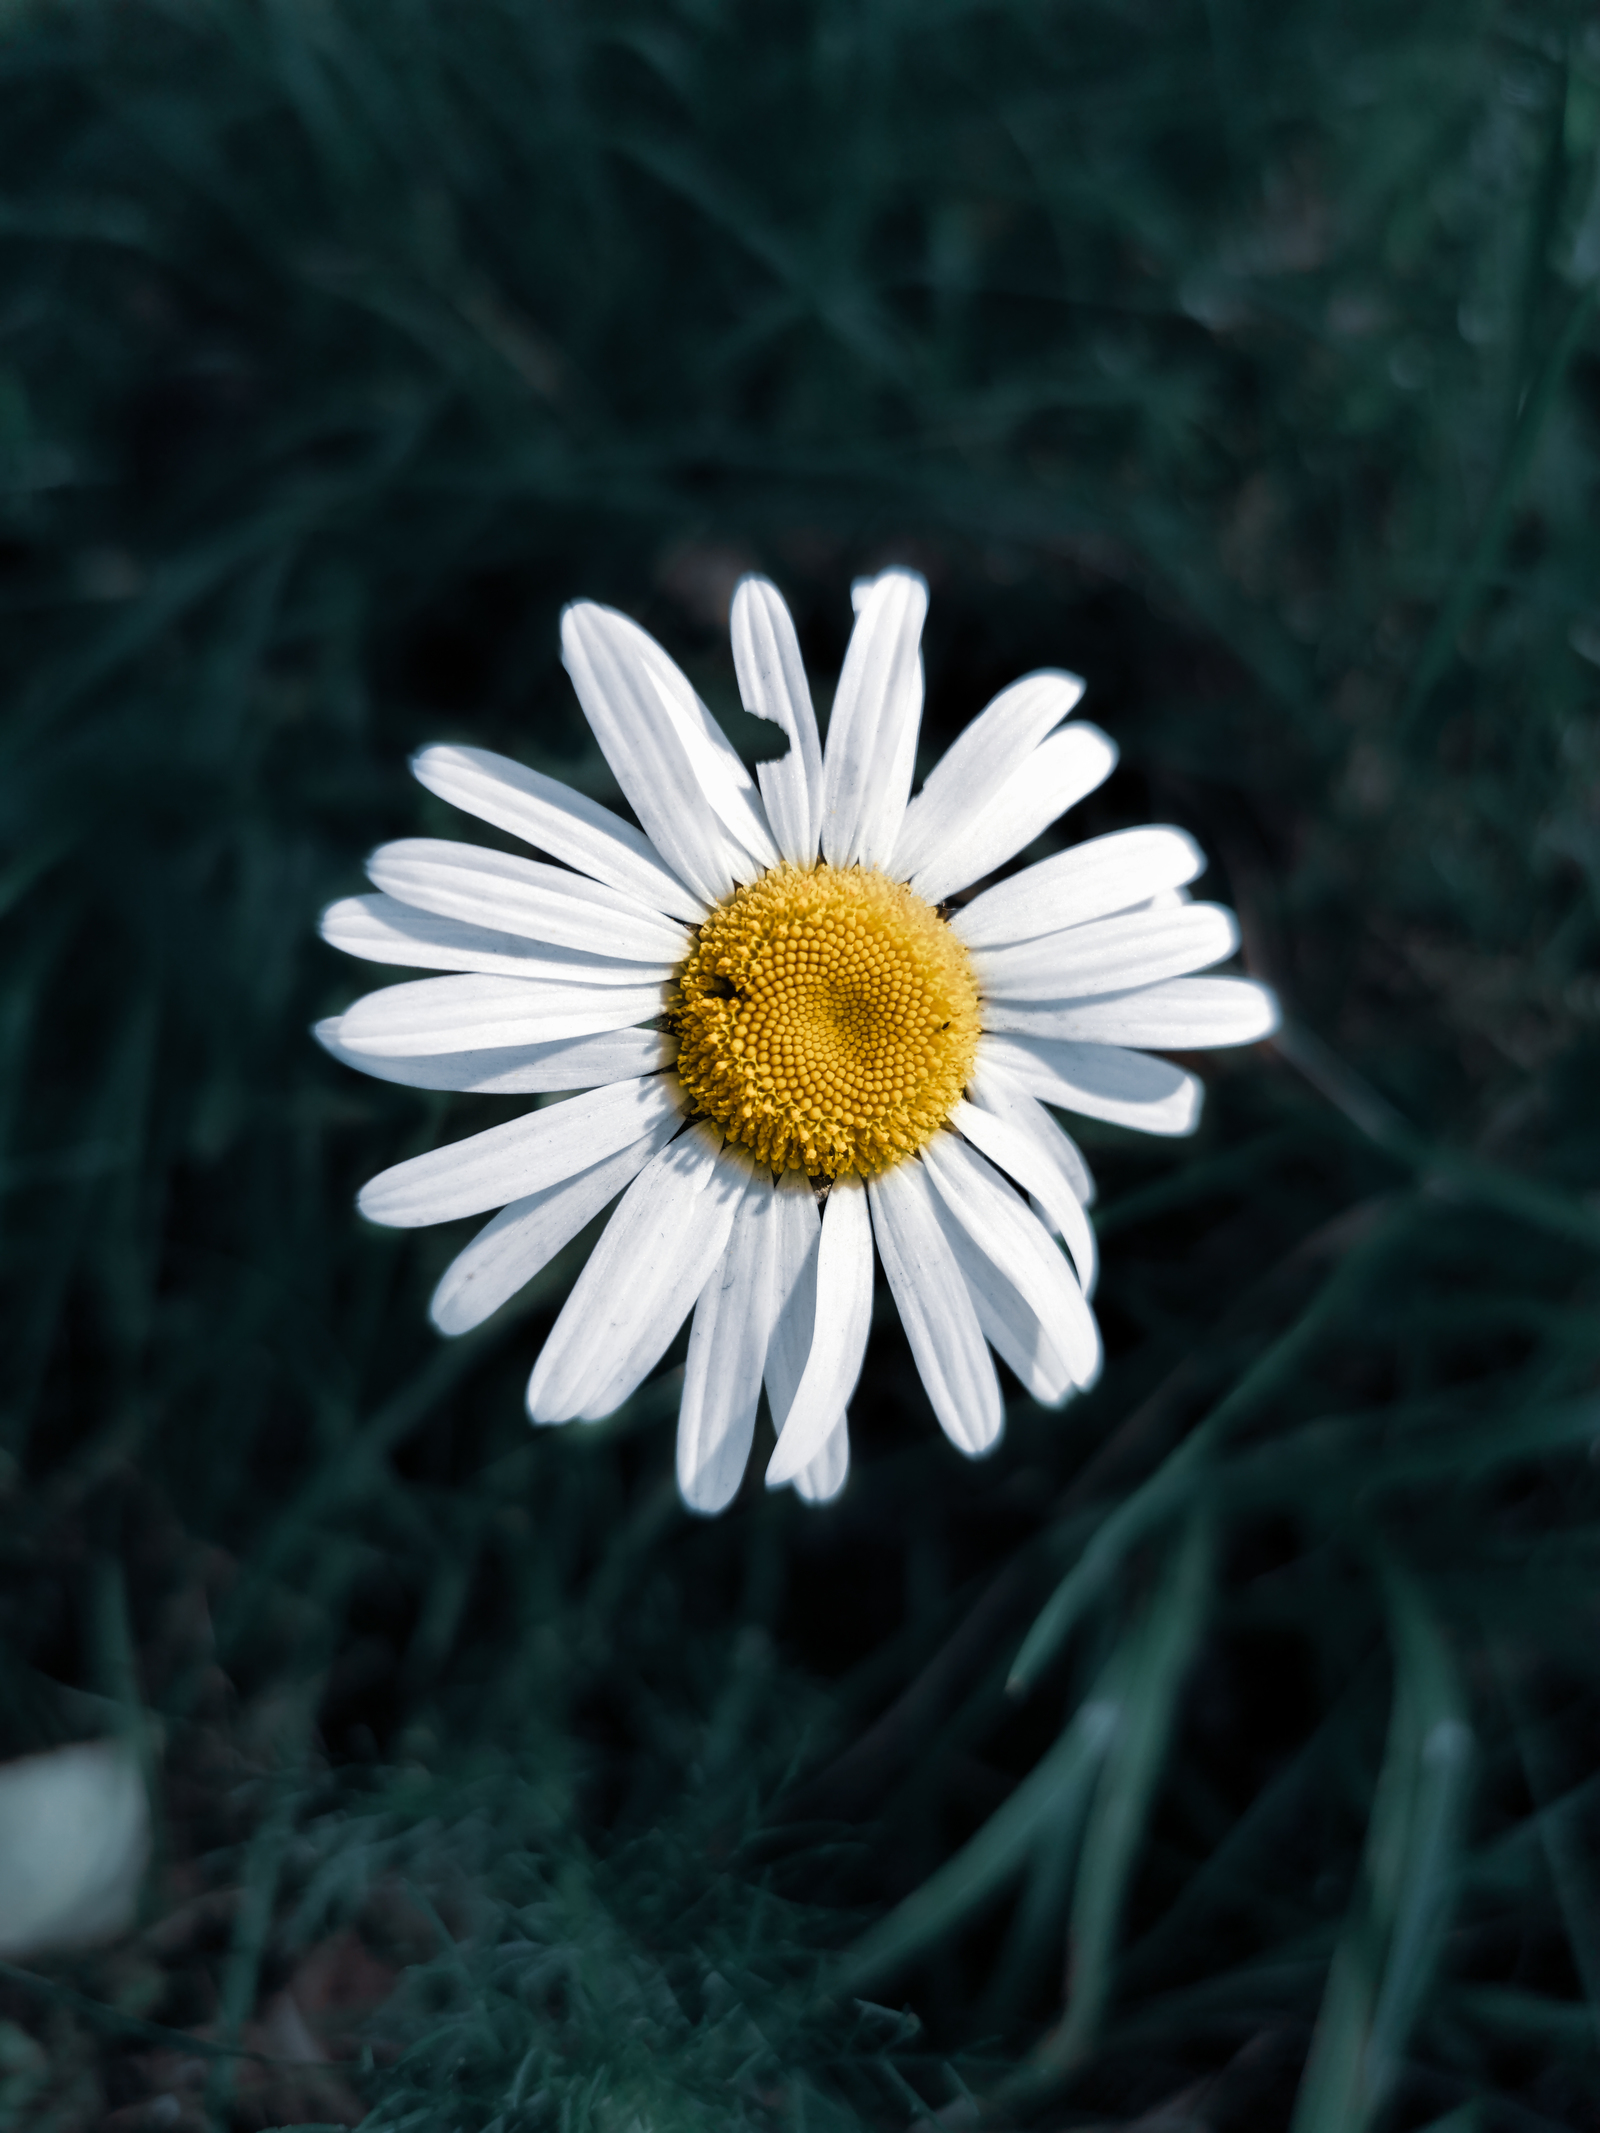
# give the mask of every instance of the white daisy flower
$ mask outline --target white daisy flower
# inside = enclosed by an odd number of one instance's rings
[[[1185,895],[1206,862],[1184,831],[1154,826],[1094,838],[1012,875],[950,910],[945,901],[999,870],[1111,773],[1117,749],[1098,728],[1072,718],[1084,684],[1061,671],[1035,672],[1002,691],[910,797],[923,694],[924,579],[897,568],[856,586],[856,617],[823,750],[790,614],[769,581],[746,577],[732,600],[732,649],[744,706],[788,736],[789,752],[750,775],[687,679],[650,636],[617,611],[577,602],[562,615],[563,659],[595,736],[642,829],[544,775],[472,747],[428,746],[412,766],[429,790],[549,856],[541,861],[429,838],[386,844],[367,863],[377,894],[337,901],[321,920],[328,942],[370,960],[449,973],[372,992],[315,1032],[332,1054],[370,1074],[423,1088],[500,1093],[583,1092],[382,1172],[357,1203],[374,1222],[414,1227],[500,1209],[445,1272],[430,1306],[438,1330],[455,1336],[483,1321],[621,1193],[533,1368],[526,1401],[536,1424],[606,1417],[645,1379],[693,1311],[678,1430],[677,1479],[690,1508],[718,1512],[740,1486],[764,1384],[778,1440],[766,1476],[817,1503],[838,1493],[848,1468],[847,1412],[869,1337],[876,1248],[938,1422],[969,1457],[992,1450],[1004,1424],[993,1350],[1039,1402],[1058,1406],[1099,1373],[1090,1172],[1051,1107],[1164,1135],[1192,1131],[1202,1095],[1194,1076],[1152,1053],[1252,1042],[1276,1026],[1273,995],[1244,977],[1196,977],[1239,946],[1233,914]]]

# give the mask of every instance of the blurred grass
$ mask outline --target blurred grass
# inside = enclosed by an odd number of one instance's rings
[[[983,2124],[1527,2129],[1600,2126],[1596,1837],[1600,1084],[1600,455],[1600,35],[1581,9],[1106,0],[563,7],[498,0],[86,0],[10,9],[0,41],[0,1220],[4,1321],[0,1747],[9,1754],[134,1724],[156,1767],[161,1839],[135,1936],[0,1982],[0,2126],[497,2126]],[[970,1470],[938,1439],[892,1318],[874,1335],[846,1498],[821,1516],[750,1490],[712,1527],[676,1508],[670,1370],[604,1428],[529,1436],[520,1386],[577,1254],[475,1337],[439,1347],[423,1303],[455,1238],[364,1230],[350,1198],[378,1166],[496,1114],[342,1075],[305,1033],[362,986],[312,929],[379,838],[450,823],[405,775],[411,746],[458,735],[607,790],[556,661],[556,609],[578,593],[616,601],[657,631],[741,738],[722,623],[733,576],[758,563],[790,594],[823,696],[844,646],[851,574],[900,557],[931,577],[927,756],[1026,666],[1075,665],[1124,765],[1072,831],[1172,818],[1197,831],[1292,1024],[1276,1052],[1213,1059],[1203,1133],[1180,1147],[1085,1131],[1102,1185],[1104,1384],[1060,1418],[1013,1398],[1002,1451]]]

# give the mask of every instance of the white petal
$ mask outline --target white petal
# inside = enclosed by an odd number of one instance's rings
[[[759,872],[776,864],[779,857],[758,787],[720,726],[685,675],[655,639],[626,617],[616,618],[642,662],[665,715],[695,771],[702,794],[730,838]],[[741,869],[740,879],[748,877],[748,867]]]
[[[1101,1352],[1098,1326],[1068,1263],[1038,1218],[975,1149],[956,1134],[946,1131],[934,1136],[921,1153],[936,1189],[972,1240],[1041,1320],[1080,1388],[1089,1386],[1100,1372]]]
[[[366,863],[373,884],[404,903],[476,926],[553,943],[610,960],[621,958],[670,970],[686,955],[690,939],[683,925],[647,908],[629,896],[568,870],[485,848],[432,839],[406,839],[378,848]]]
[[[680,1121],[674,1113],[659,1120],[649,1133],[577,1175],[512,1202],[477,1234],[446,1270],[431,1299],[430,1316],[441,1334],[456,1337],[479,1324],[527,1283],[635,1177],[675,1132]]]
[[[1198,1124],[1204,1090],[1197,1078],[1164,1059],[1115,1046],[985,1034],[980,1043],[979,1066],[991,1060],[1040,1100],[1104,1121],[1156,1134],[1176,1136],[1192,1133]]]
[[[842,1417],[815,1457],[795,1478],[793,1486],[801,1499],[814,1506],[821,1506],[833,1500],[841,1491],[848,1476],[849,1462],[849,1435],[847,1420]]]
[[[356,1203],[367,1219],[390,1226],[417,1227],[496,1209],[567,1179],[638,1140],[664,1119],[680,1115],[686,1101],[674,1076],[658,1075],[588,1091],[401,1163],[377,1175],[361,1190]]]
[[[783,1172],[777,1180],[774,1193],[773,1323],[765,1365],[765,1381],[774,1429],[781,1435],[806,1367],[816,1322],[816,1284],[821,1222],[810,1181],[797,1172]]]
[[[1047,1224],[1065,1241],[1086,1297],[1093,1293],[1097,1272],[1096,1238],[1077,1191],[1073,1165],[1065,1150],[1073,1145],[1032,1097],[995,1071],[980,1072],[975,1085],[976,1103],[961,1101],[952,1109],[950,1122],[1042,1207]]]
[[[1012,773],[1075,708],[1085,690],[1081,678],[1061,670],[1043,670],[1024,677],[1004,690],[957,736],[908,808],[889,868],[897,879],[907,879],[925,862],[1000,790]]]
[[[937,1191],[934,1198],[941,1222],[966,1282],[985,1337],[1036,1401],[1047,1407],[1060,1407],[1076,1390],[1072,1372],[1060,1347],[1033,1309],[972,1239]]]
[[[912,778],[922,703],[920,640],[928,599],[926,582],[918,573],[893,568],[874,579],[862,598],[833,703],[823,767],[823,804],[820,839],[823,856],[833,865],[885,866],[891,857],[903,821]]]
[[[427,1089],[493,1094],[549,1093],[574,1091],[651,1074],[672,1065],[677,1055],[677,1041],[663,1031],[633,1028],[549,1043],[399,1058],[361,1052],[343,1041],[341,1016],[318,1022],[312,1033],[333,1056],[356,1069],[386,1081]]]
[[[797,1172],[780,1175],[774,1194],[778,1223],[774,1273],[775,1320],[767,1354],[765,1380],[774,1427],[780,1431],[791,1409],[808,1358],[816,1317],[816,1276],[821,1223],[810,1183]],[[842,1404],[839,1418],[809,1463],[794,1478],[793,1487],[804,1500],[816,1506],[832,1500],[844,1486],[849,1466],[848,1419]]]
[[[868,1191],[877,1248],[924,1386],[942,1428],[953,1443],[970,1458],[980,1456],[997,1444],[1005,1417],[996,1374],[970,1294],[934,1208],[932,1191],[922,1164],[913,1158],[869,1179]]]
[[[1205,871],[1206,861],[1197,843],[1183,831],[1168,827],[1141,827],[1094,838],[1040,862],[988,889],[951,917],[952,929],[973,949],[990,948],[1051,933],[1127,910],[1179,889]]]
[[[815,1457],[843,1415],[860,1374],[870,1328],[872,1301],[872,1241],[866,1190],[858,1176],[837,1178],[830,1190],[823,1217],[816,1266],[816,1309],[807,1363],[783,1424],[765,1479],[769,1487],[791,1482]]]
[[[454,805],[522,839],[593,878],[628,894],[649,908],[697,924],[707,916],[707,906],[684,887],[640,830],[597,802],[552,779],[498,754],[470,747],[433,744],[412,759],[412,772],[425,787]]]
[[[988,1000],[1067,1002],[1159,983],[1186,975],[1226,959],[1236,951],[1240,936],[1234,913],[1219,905],[1198,903],[1123,914],[1008,946],[973,951],[973,968]]]
[[[757,777],[776,845],[783,858],[805,868],[816,863],[822,795],[822,758],[816,718],[792,619],[776,587],[764,578],[749,575],[736,586],[730,620],[733,653],[742,702],[750,715],[775,723],[791,742],[785,758],[757,765]]]
[[[720,1133],[701,1123],[664,1150],[629,1187],[570,1293],[530,1377],[527,1399],[530,1418],[539,1423],[602,1418],[622,1404],[664,1353],[722,1254],[736,1210],[752,1171],[749,1162],[720,1147]]]
[[[622,1029],[659,1016],[665,1011],[668,987],[657,982],[634,987],[582,985],[466,974],[421,980],[388,987],[357,1000],[340,1019],[340,1043],[364,1054],[398,1058],[541,1044]]]
[[[645,981],[664,982],[677,966],[670,959],[652,964],[615,960],[587,951],[530,940],[418,909],[383,893],[341,899],[322,913],[319,930],[330,946],[366,959],[392,965],[497,975],[540,977],[559,981],[636,986]]]
[[[0,1764],[0,1957],[25,1963],[50,1952],[82,1947],[114,1938],[132,1925],[150,1844],[149,1802],[137,1755],[122,1742],[96,1741],[62,1747]],[[27,2116],[18,2097],[16,2112],[7,2111],[8,2124],[21,2124]]]
[[[1028,846],[1063,813],[1103,783],[1117,762],[1116,745],[1099,729],[1083,721],[1051,735],[1013,773],[983,807],[957,824],[911,876],[911,887],[934,903],[994,870]]]
[[[1047,1006],[1008,1002],[985,1004],[985,1029],[1034,1037],[1182,1051],[1252,1043],[1269,1035],[1279,1026],[1278,1006],[1271,989],[1255,981],[1238,977],[1184,978],[1066,1006]]]
[[[1082,1207],[1091,1208],[1097,1199],[1097,1184],[1081,1150],[1068,1132],[1045,1111],[1024,1085],[1009,1077],[1009,1085],[984,1070],[990,1064],[989,1049],[995,1041],[985,1036],[980,1042],[974,1073],[969,1082],[969,1093],[978,1094],[989,1109],[1010,1117],[1032,1136],[1048,1142],[1052,1161],[1058,1166]]]
[[[647,634],[618,612],[584,601],[567,607],[562,616],[563,659],[600,748],[655,848],[673,870],[707,905],[721,901],[743,880],[777,861],[758,791],[728,741],[679,670]]]
[[[1081,1205],[1087,1209],[1095,1205],[1098,1189],[1090,1167],[1077,1143],[1058,1121],[1045,1115],[1057,1153],[1057,1158],[1071,1181],[1073,1190]]]
[[[677,1431],[676,1461],[679,1489],[688,1508],[707,1515],[722,1511],[738,1491],[752,1442],[774,1310],[775,1266],[778,1231],[776,1196],[769,1170],[757,1166],[737,1210],[721,1260],[702,1290],[694,1310]]]

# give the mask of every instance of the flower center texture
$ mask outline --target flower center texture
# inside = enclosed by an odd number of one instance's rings
[[[913,1152],[944,1125],[971,1072],[980,1032],[978,988],[967,950],[930,904],[875,869],[782,865],[732,895],[704,922],[680,971],[671,1019],[680,1045],[676,1071],[697,1109],[774,1170],[799,1170],[816,1179],[880,1171]]]

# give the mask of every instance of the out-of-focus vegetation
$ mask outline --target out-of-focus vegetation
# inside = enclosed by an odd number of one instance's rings
[[[158,1834],[136,1931],[104,1950],[0,1970],[0,2126],[139,2129],[355,2123],[432,2129],[1116,2125],[1245,2133],[1600,2126],[1600,1474],[1600,524],[1600,32],[1583,9],[1198,0],[806,0],[778,9],[705,0],[84,0],[9,9],[0,41],[0,1224],[4,1311],[0,1751],[125,1734],[155,1788]],[[1064,834],[1170,819],[1197,832],[1290,1019],[1280,1046],[1212,1060],[1202,1133],[1177,1146],[1086,1128],[1102,1194],[1104,1383],[1060,1417],[1015,1396],[1000,1452],[971,1469],[937,1435],[892,1314],[874,1334],[846,1496],[823,1514],[750,1488],[721,1522],[691,1521],[672,1489],[672,1368],[605,1426],[530,1434],[520,1389],[575,1255],[475,1337],[439,1345],[424,1302],[457,1234],[380,1235],[351,1210],[362,1177],[497,1110],[358,1081],[317,1053],[306,1028],[363,987],[313,927],[383,836],[462,830],[405,775],[416,743],[465,737],[608,792],[555,656],[560,602],[604,597],[654,628],[737,734],[725,600],[752,563],[785,587],[824,699],[848,630],[851,575],[897,558],[930,575],[928,760],[999,684],[1038,663],[1077,667],[1124,766]]]

